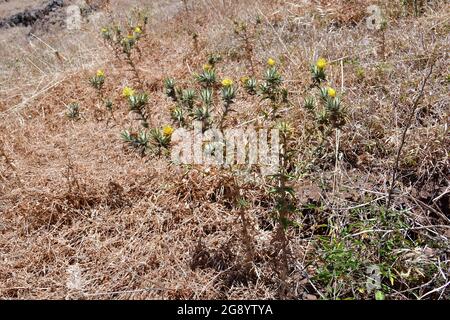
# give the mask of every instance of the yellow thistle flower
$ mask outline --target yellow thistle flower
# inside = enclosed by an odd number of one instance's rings
[[[326,59],[322,58],[319,58],[316,63],[317,68],[322,69],[324,69],[327,65],[328,64]]]
[[[163,131],[162,129],[164,135],[167,136],[171,136],[174,131],[174,129],[169,125],[167,125],[163,127]]]
[[[203,66],[203,70],[205,71],[209,71],[214,67],[210,64],[204,64]]]
[[[267,64],[271,67],[273,67],[276,63],[276,61],[274,59],[270,58],[267,60]]]
[[[106,28],[102,28],[101,31],[103,33],[107,33],[108,31],[108,29]]]
[[[135,92],[133,89],[127,86],[123,88],[122,94],[123,96],[128,98],[129,97],[134,96]]]
[[[134,30],[135,33],[140,34],[142,33],[142,31],[140,27],[138,25]]]
[[[328,96],[329,96],[333,98],[337,97],[336,96],[336,90],[332,88],[328,88],[327,92]]]
[[[233,81],[231,79],[227,78],[226,78],[222,80],[222,86],[225,87],[229,87],[233,85]]]
[[[131,34],[127,35],[127,39],[132,40],[135,38],[134,35],[129,35]]]
[[[99,77],[104,77],[105,75],[103,70],[99,69],[98,71],[97,69],[96,76]]]
[[[245,85],[249,80],[250,78],[248,76],[244,76],[240,78],[240,80],[241,84]]]

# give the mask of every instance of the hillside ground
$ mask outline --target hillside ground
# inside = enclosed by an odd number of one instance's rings
[[[367,289],[368,268],[379,267],[381,284],[377,289],[377,299],[449,299],[450,227],[448,170],[449,64],[450,7],[446,1],[420,1],[417,9],[411,1],[376,1],[387,23],[381,30],[367,28],[368,8],[375,1],[282,1],[158,1],[151,2],[88,1],[81,30],[67,30],[63,24],[47,25],[43,28],[17,27],[0,30],[0,298],[7,299],[271,299],[374,299],[375,292]],[[200,71],[212,53],[223,57],[217,65],[218,78],[230,77],[238,86],[240,78],[253,73],[260,80],[269,58],[276,60],[290,103],[279,110],[279,118],[290,123],[294,156],[290,169],[293,205],[287,230],[289,265],[285,280],[278,264],[276,206],[271,179],[246,170],[175,165],[164,155],[141,155],[124,144],[120,135],[123,130],[139,130],[139,124],[121,94],[124,86],[139,87],[149,93],[150,127],[176,126],[170,116],[174,103],[164,94],[164,78],[173,77],[183,89],[194,85],[192,74]],[[345,124],[326,137],[320,147],[315,120],[302,105],[312,91],[310,66],[320,57],[327,58],[328,85],[336,88],[346,111]],[[133,57],[140,80],[127,63],[117,58],[101,36],[100,28],[125,22],[135,8],[144,9],[147,2],[149,19]],[[267,104],[239,87],[235,104],[225,124],[229,127],[250,123],[264,127],[276,122],[262,116]],[[112,103],[113,116],[98,103],[98,95],[88,81],[100,68],[105,74],[104,91]],[[249,255],[241,217],[246,221],[253,254],[250,272],[245,271],[244,260]],[[71,103],[79,103],[79,119],[69,119],[66,110]],[[237,198],[245,200],[245,205],[237,205]],[[391,190],[393,171],[397,176]]]

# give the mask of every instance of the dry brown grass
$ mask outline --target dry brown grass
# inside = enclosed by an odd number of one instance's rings
[[[239,215],[229,194],[234,192],[233,175],[223,170],[174,166],[165,158],[140,157],[123,146],[119,136],[121,130],[136,126],[120,94],[123,86],[131,83],[132,73],[109,52],[93,29],[88,28],[77,34],[64,33],[32,40],[33,48],[11,30],[2,34],[2,44],[0,103],[0,297],[7,299],[189,299],[246,299],[277,298],[277,275],[273,268],[273,201],[268,195],[268,181],[259,178],[258,183],[239,182],[250,205],[245,211],[249,218],[255,247],[254,267],[256,272],[252,278],[242,273],[242,258],[245,254]],[[262,21],[254,40],[253,58],[259,75],[268,57],[279,60],[294,106],[284,114],[295,129],[297,150],[309,150],[314,141],[308,134],[309,120],[301,106],[310,82],[309,64],[321,55],[332,61],[329,72],[331,84],[344,93],[344,103],[349,109],[348,121],[340,136],[338,164],[335,163],[334,136],[326,144],[327,151],[320,160],[307,151],[298,153],[300,178],[294,182],[298,207],[315,204],[312,209],[300,209],[296,219],[300,226],[290,230],[292,262],[289,278],[290,298],[337,297],[311,279],[323,264],[318,236],[339,235],[344,228],[365,216],[372,219],[371,211],[379,212],[385,203],[399,139],[417,87],[427,71],[427,60],[436,60],[435,68],[408,134],[401,158],[393,208],[400,211],[408,223],[404,230],[396,230],[401,236],[413,240],[419,256],[436,266],[435,271],[411,282],[398,277],[388,297],[392,299],[417,298],[448,282],[449,254],[448,122],[449,28],[448,4],[434,0],[420,17],[405,14],[398,4],[382,0],[390,24],[386,31],[384,59],[380,54],[380,34],[366,30],[364,21],[366,5],[372,1],[314,1],[296,4],[290,1],[206,1],[188,1],[188,11],[177,1],[161,1],[153,5],[153,13],[146,37],[140,45],[142,56],[136,64],[151,98],[152,126],[170,123],[169,110],[171,105],[162,90],[163,79],[168,76],[189,84],[192,72],[200,68],[209,53],[218,51],[226,58],[219,66],[220,75],[238,79],[248,72],[241,42],[233,35],[233,20],[253,21],[258,14]],[[96,119],[94,103],[96,95],[86,80],[100,66],[106,73],[106,91],[115,104],[115,120],[107,124],[105,119]],[[236,111],[227,122],[229,126],[251,121],[264,126],[264,121],[254,117],[258,99],[245,98],[236,103]],[[80,103],[82,116],[79,121],[67,120],[65,106],[74,100]],[[375,237],[363,254],[366,263],[378,261],[373,250],[381,239]],[[412,248],[399,246],[399,261],[411,259]],[[444,287],[427,298],[448,298],[448,288]],[[116,16],[125,4],[112,2],[111,8]],[[362,230],[371,235],[370,227],[349,233],[352,240]],[[64,58],[61,62],[50,48],[56,48]],[[354,208],[368,208],[355,217]],[[409,264],[402,264],[397,269],[405,273]],[[375,224],[374,229],[393,227]],[[357,298],[371,298],[362,293]]]

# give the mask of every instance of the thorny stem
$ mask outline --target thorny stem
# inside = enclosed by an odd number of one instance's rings
[[[101,112],[101,106],[103,105],[104,99],[104,93],[102,89],[102,88],[98,89],[97,88],[97,93],[99,104],[99,108],[98,108]]]
[[[223,110],[219,125],[220,130],[224,129],[223,128],[223,124],[227,115],[229,111],[230,104],[229,103],[225,103],[224,106],[224,110]]]
[[[131,68],[133,73],[134,73],[135,78],[137,81],[140,87],[140,89],[143,89],[143,84],[140,77],[135,64],[131,58],[130,54],[127,54],[127,58],[126,60],[128,64],[129,64]]]
[[[249,232],[249,222],[246,216],[245,215],[245,211],[241,208],[239,211],[239,215],[241,220],[242,226],[242,236],[246,251],[246,257],[244,262],[244,266],[248,273],[249,272],[251,271],[251,266],[254,259],[254,247]]]
[[[340,136],[340,132],[339,128],[336,128],[335,130],[336,135],[335,136],[335,167],[334,178],[333,189],[333,193],[334,195],[336,190],[337,184],[337,177],[339,166],[339,150]]]
[[[406,126],[404,128],[401,136],[400,143],[396,156],[395,161],[390,187],[390,189],[388,193],[387,208],[391,206],[393,192],[397,178],[400,156],[406,140],[406,135],[408,130],[412,124],[412,121],[416,112],[416,110],[421,99],[424,95],[424,90],[427,83],[432,73],[435,62],[434,60],[430,66],[429,70],[422,82],[419,92],[414,101],[406,122]],[[394,103],[397,105],[397,102]]]
[[[278,219],[279,219],[277,231],[277,237],[279,242],[279,246],[278,251],[281,255],[280,266],[280,282],[279,294],[281,299],[286,299],[288,291],[287,281],[288,271],[288,241],[285,230],[285,224],[288,218],[286,188],[286,156],[287,140],[285,134],[282,137],[282,143],[283,149],[282,149],[280,158],[281,162],[281,173],[279,176],[279,187],[281,191],[279,216]]]

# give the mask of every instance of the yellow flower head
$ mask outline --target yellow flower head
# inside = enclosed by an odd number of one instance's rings
[[[270,58],[267,60],[267,64],[271,67],[275,66],[276,62],[274,59]]]
[[[96,76],[99,77],[104,77],[105,75],[103,70],[99,69],[98,71],[97,69]]]
[[[229,87],[233,85],[233,81],[231,79],[227,78],[226,78],[222,80],[222,86],[225,87]]]
[[[332,97],[332,98],[336,97],[336,90],[332,88],[328,88],[327,92],[328,96]]]
[[[140,27],[138,25],[134,30],[135,33],[140,34],[142,33],[142,31]]]
[[[107,33],[108,31],[108,29],[106,28],[102,28],[101,31],[103,33]]]
[[[316,63],[317,68],[322,69],[324,69],[327,65],[327,60],[323,58],[319,58]]]
[[[129,34],[128,36],[127,34],[127,39],[129,40],[133,40],[135,38],[134,35]]]
[[[240,78],[240,80],[241,84],[245,85],[250,79],[248,76],[244,76]]]
[[[127,86],[123,88],[122,94],[123,96],[128,98],[129,97],[134,96],[135,92],[133,89]]]
[[[214,67],[210,64],[204,64],[203,66],[203,70],[205,71],[209,71]]]
[[[162,130],[164,135],[167,136],[171,136],[174,131],[174,129],[169,125],[165,125],[167,126],[164,126]]]

